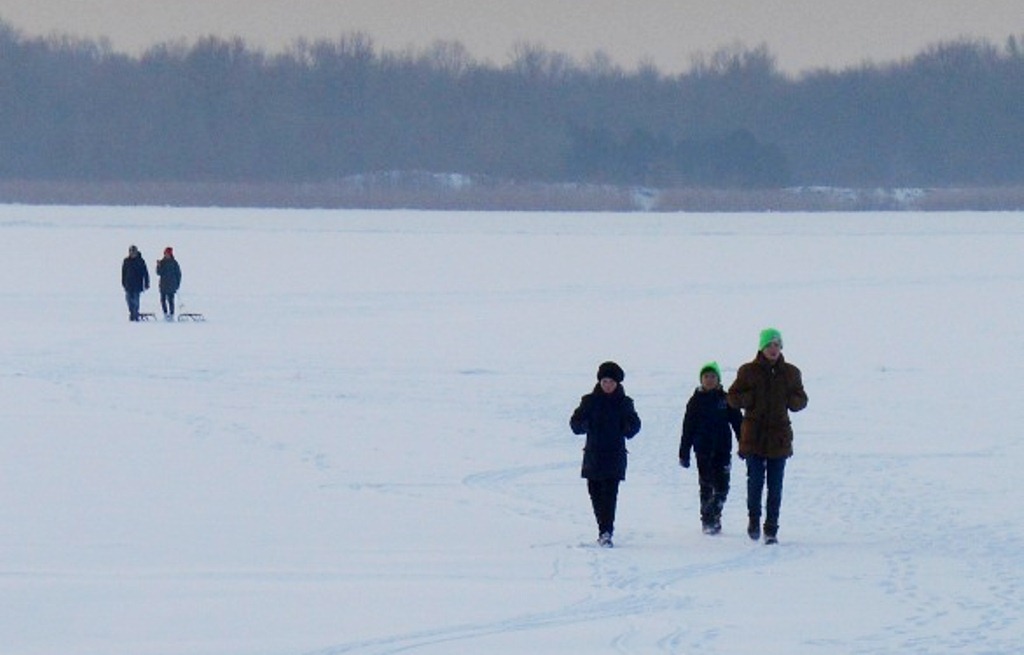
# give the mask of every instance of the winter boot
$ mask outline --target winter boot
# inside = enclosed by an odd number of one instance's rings
[[[610,532],[601,532],[597,542],[599,546],[606,548],[613,548],[612,535]]]
[[[752,515],[749,518],[747,533],[750,539],[755,541],[759,539],[761,535],[760,522],[760,517]]]
[[[764,540],[765,544],[774,544],[778,543],[777,535],[778,529],[778,525],[774,524],[765,523],[764,528]]]

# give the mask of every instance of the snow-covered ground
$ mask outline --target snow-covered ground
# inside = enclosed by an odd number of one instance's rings
[[[1024,443],[1020,377],[1024,361],[1024,217],[1020,214],[509,214],[0,206],[0,399],[0,651],[5,655],[285,655],[507,653],[1011,654],[1024,645]],[[680,415],[705,360],[719,360],[728,385],[768,324],[784,331],[787,359],[802,368],[810,403],[795,419],[796,454],[788,465],[779,546],[763,546],[746,538],[742,463],[737,459],[721,536],[700,534],[695,471],[677,467]],[[581,439],[570,434],[567,419],[604,359],[619,361],[643,422],[621,493],[615,550],[592,548],[596,531],[579,468]],[[119,282],[120,261],[134,242],[152,267],[165,245],[174,246],[183,270],[182,310],[205,313],[207,323],[128,323]],[[156,292],[149,291],[142,308],[159,312]]]

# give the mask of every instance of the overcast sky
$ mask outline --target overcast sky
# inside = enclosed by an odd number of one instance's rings
[[[0,0],[0,18],[23,34],[33,36],[57,33],[92,38],[107,37],[116,50],[137,54],[155,43],[183,39],[189,42],[202,35],[240,36],[251,46],[277,52],[298,38],[333,38],[356,31],[368,34],[380,50],[420,49],[437,40],[460,41],[475,59],[505,65],[516,43],[538,44],[581,60],[600,49],[625,69],[647,61],[668,74],[686,70],[693,55],[740,43],[751,47],[765,43],[784,71],[797,72],[824,67],[841,68],[867,61],[886,62],[908,57],[937,42],[964,37],[985,38],[1001,46],[1009,35],[1024,36],[1024,4],[1019,0],[24,0]]]

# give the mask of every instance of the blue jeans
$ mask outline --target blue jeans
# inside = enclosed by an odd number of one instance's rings
[[[767,458],[748,455],[745,459],[747,467],[747,501],[748,513],[750,517],[761,517],[761,507],[762,491],[767,480],[767,492],[765,525],[778,526],[778,522],[781,504],[786,458]]]
[[[139,321],[140,292],[136,291],[126,291],[125,296],[131,321]]]

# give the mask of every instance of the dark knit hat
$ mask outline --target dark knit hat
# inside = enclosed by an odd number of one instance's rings
[[[614,380],[618,383],[622,383],[624,379],[624,371],[618,364],[612,361],[606,361],[600,365],[597,371],[597,379],[600,380],[606,378],[610,378]]]
[[[168,246],[163,251],[165,256],[173,256],[173,251],[172,247]]]

